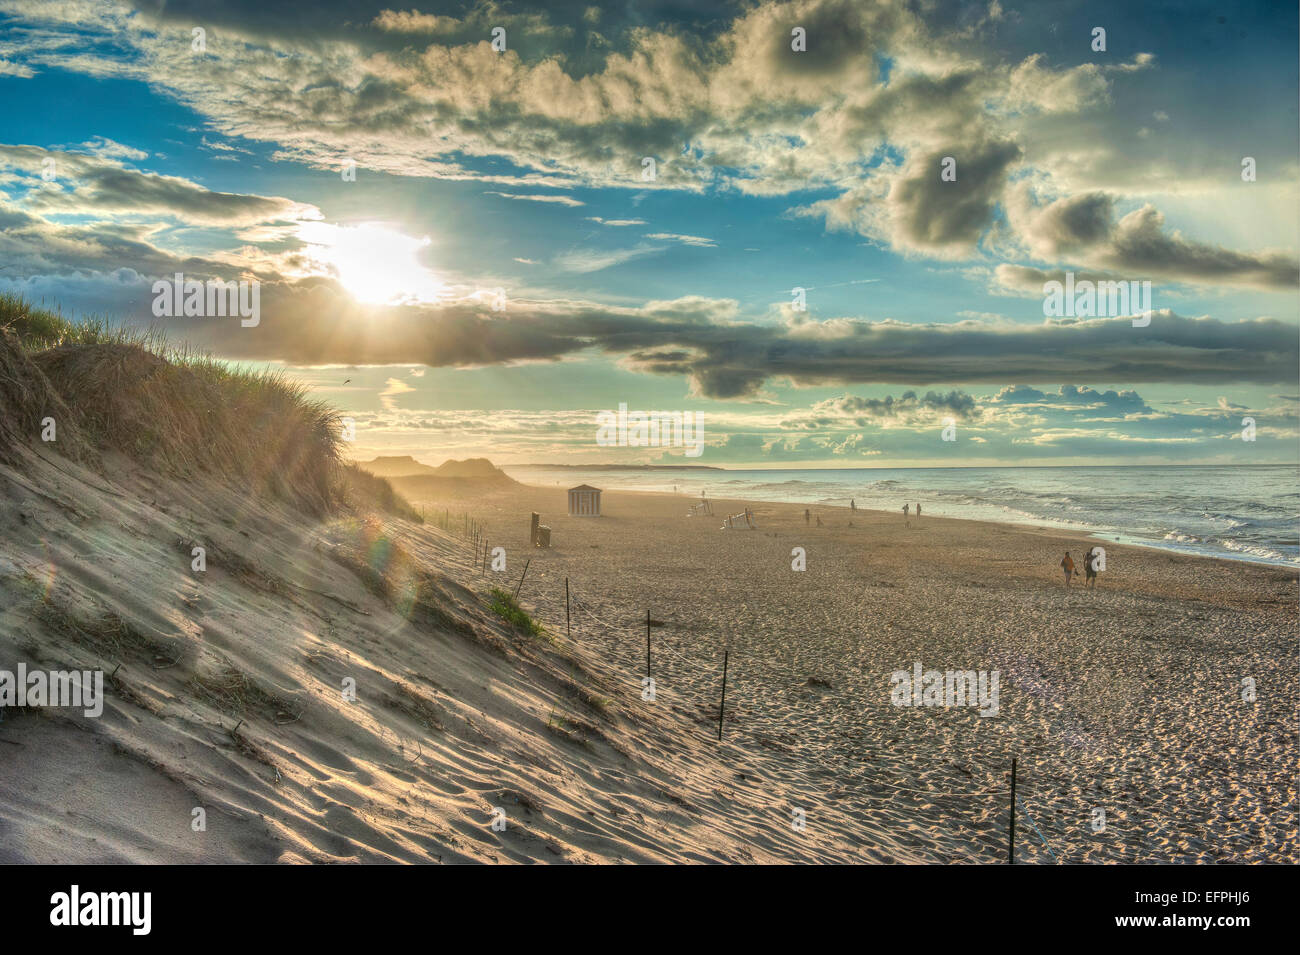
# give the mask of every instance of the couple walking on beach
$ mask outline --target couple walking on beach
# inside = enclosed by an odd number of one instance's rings
[[[1094,552],[1094,548],[1090,547],[1084,557],[1085,579],[1085,588],[1095,589],[1097,573],[1097,556]],[[1065,575],[1065,587],[1069,588],[1073,577],[1079,576],[1070,553],[1066,551],[1060,565]]]
[[[915,507],[915,513],[918,521],[922,513],[922,505],[918,502]],[[905,503],[902,509],[904,514],[905,520],[909,517],[909,512],[910,504]]]

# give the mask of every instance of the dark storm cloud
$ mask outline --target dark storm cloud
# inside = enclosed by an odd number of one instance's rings
[[[797,385],[888,383],[923,385],[951,382],[1025,382],[1059,380],[1171,381],[1192,384],[1235,381],[1278,382],[1293,380],[1299,353],[1294,327],[1269,318],[1229,323],[1157,311],[1148,327],[1135,329],[1128,319],[1101,319],[1021,325],[968,322],[924,325],[846,319],[789,325],[737,323],[734,302],[694,298],[630,308],[585,303],[512,301],[503,313],[477,301],[378,309],[357,306],[329,280],[263,287],[261,325],[234,331],[219,320],[173,320],[172,334],[200,342],[225,357],[246,359],[278,359],[295,364],[425,364],[436,367],[490,365],[532,360],[556,360],[588,350],[620,357],[632,371],[688,377],[697,393],[714,398],[753,398],[770,379],[787,379]]]
[[[1112,247],[1103,254],[1103,263],[1111,268],[1160,276],[1202,281],[1229,280],[1237,283],[1272,289],[1295,288],[1300,282],[1300,270],[1293,255],[1281,253],[1243,253],[1166,234],[1163,229],[1164,216],[1149,204],[1121,219],[1112,237]]]
[[[114,160],[78,153],[54,151],[28,145],[0,145],[0,167],[26,177],[29,184],[41,185],[46,162],[53,162],[54,178],[48,188],[33,188],[26,197],[27,207],[40,212],[77,212],[148,213],[178,216],[207,224],[236,225],[269,220],[303,207],[285,198],[214,192],[186,179],[133,170]]]
[[[1113,390],[1098,391],[1086,386],[1063,385],[1055,395],[1024,385],[1005,387],[988,401],[1000,405],[1034,405],[1060,407],[1083,406],[1094,407],[1104,412],[1125,413],[1149,413],[1153,411],[1136,391],[1128,390],[1117,392]]]
[[[175,271],[194,272],[206,277],[229,273],[228,266],[198,257],[171,254],[156,247],[147,240],[148,227],[117,223],[94,223],[86,225],[65,225],[53,223],[0,202],[0,278],[23,280],[32,276],[90,274],[115,274],[124,269],[144,274],[170,274]]]
[[[1041,260],[1063,260],[1131,279],[1157,279],[1214,284],[1223,283],[1272,290],[1293,288],[1300,284],[1300,267],[1293,253],[1276,251],[1240,252],[1213,244],[1193,241],[1165,230],[1164,215],[1149,203],[1114,221],[1114,198],[1098,191],[1069,197],[1038,207],[1023,189],[1014,196],[1009,206],[1010,219],[1021,232],[1030,251]],[[1006,287],[1041,292],[1041,281],[1060,280],[1061,270],[1049,272],[1022,266],[1005,265],[997,268],[999,281]]]
[[[1035,230],[1039,238],[1050,246],[1053,252],[1071,251],[1080,247],[1094,245],[1108,238],[1112,228],[1114,200],[1103,193],[1093,192],[1071,197],[1051,204],[1037,222]]]
[[[630,32],[640,28],[675,28],[706,41],[720,33],[736,14],[737,4],[723,0],[684,0],[597,5],[588,0],[549,0],[544,6],[511,0],[444,0],[435,4],[322,0],[313,4],[308,17],[295,4],[245,0],[137,0],[132,4],[148,22],[169,25],[195,25],[252,41],[299,44],[310,48],[313,43],[347,41],[367,52],[399,50],[432,42],[453,45],[490,41],[493,26],[506,28],[510,46],[527,64],[558,57],[570,75],[581,76],[600,68],[607,55],[628,49]]]
[[[1004,190],[1008,171],[1021,157],[1021,148],[1012,142],[987,142],[974,145],[949,145],[926,155],[909,165],[907,176],[894,183],[887,200],[895,239],[909,248],[939,253],[973,248],[992,223],[995,208]],[[946,181],[941,178],[942,163],[949,158],[955,161],[955,181]]]
[[[863,427],[884,421],[909,423],[918,420],[932,419],[936,415],[944,415],[966,420],[977,412],[977,400],[966,392],[954,389],[946,393],[929,391],[922,395],[910,390],[897,397],[890,395],[883,398],[869,398],[857,395],[845,395],[817,402],[807,412],[782,421],[783,427],[801,430],[823,430],[827,428]]]

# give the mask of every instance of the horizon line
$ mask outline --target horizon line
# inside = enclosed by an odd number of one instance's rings
[[[706,469],[726,471],[754,470],[795,471],[922,470],[1045,468],[1061,467],[1078,468],[1127,468],[1160,467],[1194,468],[1205,467],[1274,467],[1289,466],[1300,467],[1300,460],[1272,462],[1215,463],[1109,464],[1033,464],[979,465],[899,465],[887,466],[877,465],[854,467],[801,467],[793,466],[773,467],[761,466],[745,467],[714,465],[602,464],[558,464],[536,463],[494,465],[500,468],[548,468],[574,470],[594,468],[638,470],[697,470]]]

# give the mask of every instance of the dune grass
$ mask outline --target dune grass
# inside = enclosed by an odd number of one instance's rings
[[[87,316],[75,321],[63,315],[61,310],[32,305],[23,296],[8,292],[0,292],[0,327],[6,327],[13,331],[22,347],[31,353],[66,344],[137,344],[147,348],[157,336],[154,332],[112,327],[103,317]]]
[[[385,480],[362,475],[342,464],[341,415],[323,402],[309,398],[307,387],[276,370],[256,370],[224,362],[187,346],[172,346],[160,330],[113,327],[103,319],[92,317],[72,321],[58,312],[33,306],[21,296],[0,293],[0,329],[8,329],[22,350],[27,377],[42,377],[65,404],[60,413],[71,420],[58,421],[60,438],[81,439],[102,451],[115,451],[177,477],[210,472],[257,493],[270,493],[316,515],[361,498],[386,510],[415,520],[419,518]],[[52,413],[44,407],[29,409],[36,417]]]
[[[526,611],[521,608],[512,594],[507,591],[495,587],[490,590],[489,609],[520,630],[537,635],[543,635],[543,628],[540,622],[533,619]]]
[[[362,469],[355,463],[350,462],[340,466],[337,472],[342,491],[349,500],[369,502],[380,510],[423,525],[425,519],[392,486],[388,479],[376,476]]]

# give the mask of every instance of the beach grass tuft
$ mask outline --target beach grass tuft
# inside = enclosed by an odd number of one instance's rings
[[[544,629],[541,623],[535,620],[525,611],[521,608],[512,594],[499,588],[494,587],[490,591],[489,609],[518,629],[540,636],[544,634]]]
[[[20,296],[0,293],[0,327],[5,343],[6,396],[18,409],[22,433],[6,437],[9,443],[34,432],[34,423],[53,416],[59,429],[55,450],[66,452],[84,444],[101,451],[117,452],[178,478],[206,473],[255,493],[276,497],[316,516],[361,502],[415,521],[419,517],[385,479],[372,476],[342,462],[342,417],[325,403],[308,397],[308,388],[279,371],[238,366],[187,346],[172,346],[159,330],[117,327],[95,316],[74,321],[55,311],[33,306]]]

